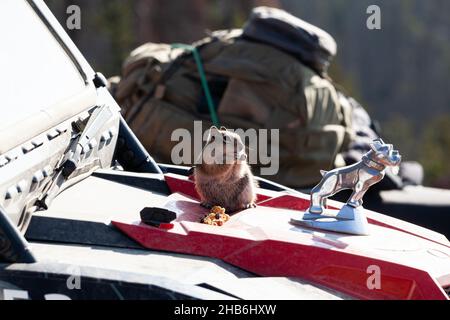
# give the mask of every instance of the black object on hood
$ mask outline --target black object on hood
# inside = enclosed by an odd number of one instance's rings
[[[176,219],[176,213],[172,211],[163,208],[153,207],[145,207],[145,208],[141,210],[140,214],[142,222],[152,225],[163,223],[169,223],[174,220]]]

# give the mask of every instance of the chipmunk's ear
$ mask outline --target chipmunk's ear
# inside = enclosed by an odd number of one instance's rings
[[[220,129],[220,130],[227,131],[227,128],[225,126],[221,126]]]

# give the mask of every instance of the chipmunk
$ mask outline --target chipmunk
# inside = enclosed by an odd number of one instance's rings
[[[255,206],[257,185],[247,162],[247,156],[245,150],[245,146],[240,137],[236,133],[229,131],[224,127],[218,128],[214,126],[210,128],[208,137],[204,148],[199,156],[201,159],[200,164],[195,167],[194,172],[196,189],[201,199],[201,205],[205,207],[210,208],[215,205],[223,207],[230,213]]]

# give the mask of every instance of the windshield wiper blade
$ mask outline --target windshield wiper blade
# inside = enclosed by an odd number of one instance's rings
[[[110,120],[113,116],[113,113],[107,105],[104,105],[95,109],[90,116],[86,124],[79,134],[72,139],[68,148],[64,154],[60,162],[61,164],[55,171],[53,179],[44,190],[41,200],[38,201],[38,205],[44,209],[48,209],[49,205],[58,194],[61,187],[78,167],[81,161],[81,157],[82,153],[94,148],[97,142],[95,141],[94,137],[98,136],[99,131],[103,128],[104,124]],[[78,124],[79,126],[83,126],[82,124]]]

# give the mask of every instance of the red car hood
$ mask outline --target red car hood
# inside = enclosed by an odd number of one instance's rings
[[[450,243],[444,236],[424,228],[378,213],[366,210],[366,214],[370,224],[370,236],[357,236],[316,230],[295,226],[289,223],[291,218],[299,215],[309,207],[309,196],[305,194],[289,194],[259,189],[257,208],[244,210],[234,215],[221,227],[212,226],[198,223],[207,210],[199,206],[198,196],[192,181],[185,177],[167,173],[165,177],[172,192],[164,207],[177,213],[177,218],[174,222],[174,228],[166,230],[141,224],[138,215],[134,221],[124,220],[111,221],[115,226],[146,248],[218,258],[246,270],[262,276],[298,277],[339,291],[360,299],[449,299],[444,289],[450,286]],[[333,206],[339,208],[342,203],[329,201]]]

